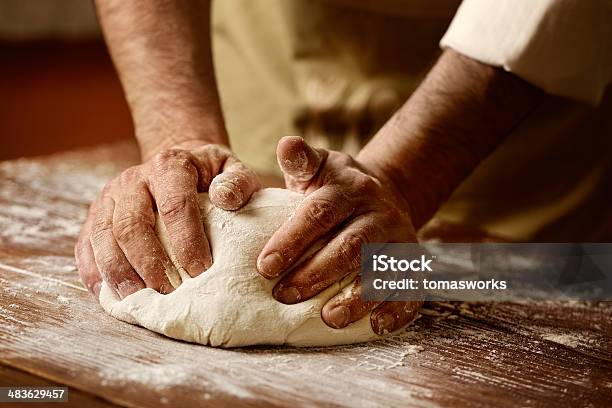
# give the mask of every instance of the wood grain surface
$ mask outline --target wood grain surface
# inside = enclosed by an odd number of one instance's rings
[[[562,406],[601,407],[612,406],[612,303],[552,302],[513,304],[430,303],[422,312],[422,318],[398,336],[367,344],[326,348],[259,347],[223,350],[176,341],[116,320],[106,315],[80,284],[73,258],[73,245],[88,205],[107,179],[137,160],[134,146],[130,142],[41,158],[0,163],[0,385],[69,385],[71,406],[238,406],[465,407]]]

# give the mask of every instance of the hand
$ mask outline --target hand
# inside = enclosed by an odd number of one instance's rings
[[[416,236],[407,205],[388,179],[343,153],[312,148],[300,137],[285,137],[279,142],[277,150],[278,161],[289,189],[303,193],[307,196],[296,212],[271,238],[260,253],[257,263],[259,273],[269,279],[276,278],[292,267],[314,243],[323,238],[331,236],[326,245],[311,258],[279,280],[273,291],[274,298],[286,304],[294,304],[309,299],[346,276],[360,270],[360,256],[361,246],[369,242],[416,242]],[[344,291],[328,301],[322,311],[322,319],[332,328],[342,328],[372,312],[370,316],[372,329],[378,334],[394,331],[408,323],[413,319],[422,302],[375,302],[362,300],[360,281],[358,276]]]
[[[120,299],[146,287],[166,294],[173,290],[165,272],[172,264],[155,233],[155,209],[157,209],[166,227],[173,250],[180,264],[190,276],[195,277],[210,267],[212,260],[209,244],[201,221],[197,193],[209,191],[211,202],[218,207],[228,210],[240,209],[260,187],[256,174],[235,158],[226,146],[191,142],[161,152],[145,163],[130,168],[108,183],[92,205],[75,247],[75,253],[80,276],[87,288],[98,298],[102,279]]]

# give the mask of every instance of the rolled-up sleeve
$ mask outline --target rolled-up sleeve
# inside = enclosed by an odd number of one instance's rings
[[[451,48],[464,55],[490,65],[502,67],[549,93],[597,105],[612,80],[612,0],[464,0],[440,43],[442,48]]]

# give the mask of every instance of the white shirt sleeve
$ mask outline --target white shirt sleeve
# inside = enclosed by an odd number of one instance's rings
[[[600,101],[607,87],[612,81],[612,0],[464,0],[440,43],[443,48],[451,48],[464,55],[490,65],[502,67],[549,93],[597,105]]]

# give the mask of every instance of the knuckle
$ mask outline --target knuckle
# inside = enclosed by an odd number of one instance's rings
[[[134,182],[140,178],[140,166],[134,166],[127,169],[120,174],[117,181],[121,186],[131,186]]]
[[[216,144],[209,144],[203,147],[202,148],[202,152],[209,155],[214,156],[233,157],[233,155],[229,149],[223,146]]]
[[[216,168],[220,168],[226,160],[230,158],[234,158],[230,150],[222,146],[213,144],[209,144],[200,148],[194,152],[195,157],[196,157],[204,163],[208,163]]]
[[[178,155],[180,151],[179,149],[168,149],[162,151],[158,153],[153,157],[153,161],[157,163],[161,163],[166,162],[171,159]]]
[[[159,171],[166,169],[168,166],[172,165],[180,167],[187,167],[191,165],[192,161],[192,155],[188,152],[184,150],[176,149],[169,149],[161,152],[154,156],[152,162],[155,169]]]
[[[377,187],[376,183],[371,177],[362,175],[363,176],[356,177],[353,182],[353,186],[356,192],[361,192],[366,192],[364,193],[375,191]]]
[[[368,241],[363,233],[351,233],[342,239],[340,243],[338,255],[342,263],[348,266],[347,270],[351,271],[360,267],[361,249],[362,245]]]
[[[307,209],[307,216],[309,220],[317,225],[321,228],[326,229],[331,227],[335,225],[337,216],[337,212],[335,206],[331,201],[320,199],[313,201]]]
[[[117,219],[113,224],[113,236],[120,242],[129,242],[142,236],[147,227],[142,218],[135,214],[129,213]]]
[[[209,185],[212,180],[220,171],[227,159],[232,157],[231,152],[227,149],[219,145],[211,144],[199,147],[191,152],[194,159],[193,162],[194,163],[200,179]]]
[[[164,217],[170,219],[181,215],[187,209],[190,204],[190,200],[188,196],[184,194],[179,194],[170,196],[161,201],[158,206],[159,213]]]
[[[90,236],[91,239],[97,240],[103,237],[108,233],[112,231],[112,222],[104,217],[97,217],[94,221],[92,226],[92,230]]]
[[[120,265],[121,263],[119,258],[115,252],[112,249],[106,248],[98,251],[96,255],[96,262],[98,265],[100,271],[106,279],[104,280],[112,281],[116,276],[120,274]]]
[[[354,161],[352,157],[348,154],[341,152],[335,152],[333,159],[336,164],[342,167],[348,167],[353,165]]]

